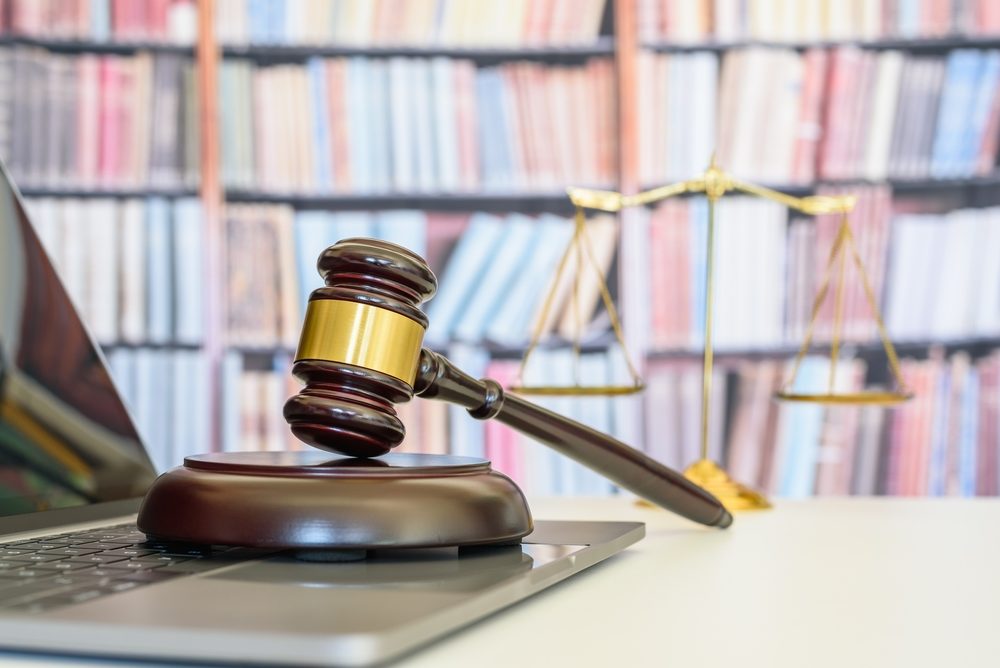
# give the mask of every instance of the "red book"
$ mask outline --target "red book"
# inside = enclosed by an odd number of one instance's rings
[[[350,191],[352,187],[348,102],[347,61],[343,59],[331,59],[326,62],[327,86],[327,97],[329,109],[330,130],[329,137],[330,145],[326,150],[330,152],[333,175],[334,189],[340,192]]]
[[[517,433],[510,427],[496,420],[487,420],[485,424],[485,455],[492,463],[492,468],[506,475],[519,484],[524,484],[524,458]],[[508,387],[517,380],[518,363],[509,361],[494,361],[489,364],[486,371],[486,376],[495,380],[505,387]]]
[[[112,186],[119,171],[119,159],[121,151],[121,138],[124,133],[120,123],[121,109],[123,105],[121,83],[119,71],[121,67],[120,57],[115,56],[102,56],[99,63],[100,99],[98,122],[100,129],[100,141],[98,159],[97,181],[104,187]]]
[[[803,63],[801,106],[799,110],[799,123],[792,160],[792,183],[811,183],[816,177],[816,158],[823,133],[823,93],[826,87],[828,53],[826,49],[808,49],[803,57]]]
[[[102,122],[102,59],[94,54],[83,54],[76,60],[79,96],[77,106],[77,125],[75,136],[79,138],[76,171],[81,186],[90,187],[96,184],[100,173],[100,159],[104,130]]]
[[[819,166],[820,177],[828,179],[847,178],[847,154],[850,138],[850,110],[857,94],[858,70],[860,66],[862,53],[857,47],[841,47],[834,50],[830,59],[823,116],[823,132],[820,143]]]

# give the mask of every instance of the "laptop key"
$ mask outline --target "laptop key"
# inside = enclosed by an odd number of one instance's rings
[[[77,563],[70,561],[62,561],[60,562],[41,564],[35,569],[39,571],[56,572],[67,572],[84,570],[89,568],[93,568],[94,564],[89,562],[83,563]]]
[[[109,555],[121,555],[126,558],[133,557],[140,557],[153,554],[157,554],[159,552],[152,550],[142,549],[130,547],[117,548],[119,549],[105,551],[104,554]]]
[[[51,555],[78,556],[97,553],[102,550],[99,548],[64,547],[54,549],[44,550],[38,554]]]
[[[118,555],[110,553],[98,553],[76,557],[70,557],[65,561],[72,563],[103,564],[114,563],[128,559],[129,557],[122,555]]]
[[[10,557],[6,559],[11,562],[30,563],[39,563],[59,561],[67,557],[60,555],[49,555],[38,553],[29,554]]]
[[[128,574],[122,579],[125,581],[131,581],[143,583],[151,583],[160,582],[177,577],[183,576],[184,574],[157,569],[155,570],[140,571]]]

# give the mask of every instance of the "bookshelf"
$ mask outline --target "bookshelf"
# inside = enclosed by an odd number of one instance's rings
[[[729,57],[750,52],[786,52],[790,63],[823,51],[828,59],[842,51],[875,57],[897,53],[904,59],[937,59],[945,69],[948,56],[963,49],[983,54],[1000,50],[1000,26],[988,2],[955,3],[970,14],[955,15],[943,32],[933,28],[933,12],[922,24],[899,14],[891,27],[858,8],[908,3],[839,2],[851,16],[866,16],[858,32],[844,29],[844,16],[829,17],[836,30],[810,29],[808,38],[768,32],[747,2],[746,26],[731,17],[738,2],[715,0],[715,15],[730,19],[714,27],[707,3],[606,0],[588,32],[542,31],[529,38],[497,30],[441,31],[427,21],[433,2],[402,3],[421,8],[423,32],[400,33],[401,27],[378,13],[381,4],[348,1],[336,5],[371,8],[370,32],[337,32],[339,23],[311,20],[287,3],[272,3],[291,12],[271,17],[274,28],[248,22],[250,5],[241,0],[165,0],[155,4],[180,13],[177,31],[158,36],[120,28],[114,10],[98,32],[48,28],[38,20],[59,3],[37,3],[48,8],[17,23],[7,7],[0,51],[41,50],[67,59],[138,56],[190,60],[189,86],[194,104],[186,107],[198,138],[186,147],[196,157],[196,177],[187,172],[170,184],[26,180],[14,174],[30,199],[75,201],[199,201],[203,325],[200,340],[107,340],[108,356],[136,386],[149,370],[181,358],[177,378],[199,376],[208,409],[186,428],[203,431],[193,443],[164,445],[163,463],[182,455],[184,448],[237,447],[238,443],[291,448],[275,418],[280,398],[291,393],[286,368],[294,351],[296,305],[314,278],[309,272],[316,249],[297,236],[310,225],[323,246],[342,234],[368,233],[404,241],[428,255],[443,284],[437,302],[456,284],[474,283],[475,270],[452,274],[460,241],[477,228],[491,228],[496,249],[515,242],[499,235],[521,227],[523,251],[538,247],[542,227],[559,239],[559,220],[571,216],[562,185],[596,186],[628,193],[701,171],[710,139],[724,124],[702,127],[696,138],[649,133],[649,110],[660,104],[666,117],[684,105],[650,98],[669,78],[648,76],[649,60],[699,58],[720,81],[697,108],[712,117],[725,94],[722,81]],[[246,88],[234,95],[229,87],[234,67],[244,67],[244,85],[265,73],[271,100],[295,90],[295,102],[267,116],[282,127],[309,127],[330,137],[358,127],[339,123],[349,112],[328,107],[327,124],[321,131],[311,125],[316,97],[309,69],[337,72],[356,62],[376,70],[405,64],[400,72],[431,77],[435,62],[443,69],[461,67],[469,78],[464,93],[458,87],[441,89],[475,103],[474,129],[502,127],[490,113],[503,105],[479,104],[499,93],[515,119],[542,118],[501,170],[484,169],[485,141],[477,134],[471,163],[433,126],[430,134],[438,143],[422,144],[420,126],[427,121],[382,120],[385,136],[379,150],[387,156],[380,182],[339,181],[336,159],[324,165],[305,130],[296,141],[292,159],[280,153],[280,160],[301,160],[307,166],[301,183],[262,178],[252,169],[234,178],[234,169],[257,166],[256,112],[239,120],[239,110],[253,105]],[[665,291],[677,276],[660,270],[654,282],[651,259],[662,223],[658,208],[623,212],[616,254],[606,267],[618,295],[630,349],[638,357],[652,390],[643,398],[604,400],[550,400],[553,409],[592,421],[680,467],[685,425],[687,369],[701,353],[687,335],[680,344],[653,340],[655,306],[666,298],[676,308],[682,293]],[[788,474],[788,488],[761,471],[775,465],[774,447],[769,460],[748,458],[750,437],[736,438],[734,425],[761,422],[755,433],[761,443],[778,440],[780,422],[794,421],[792,412],[741,399],[752,394],[755,363],[777,378],[777,368],[795,353],[800,331],[787,327],[786,299],[793,297],[784,274],[766,279],[781,284],[781,299],[757,304],[772,310],[781,333],[743,342],[738,328],[719,351],[721,419],[714,429],[714,455],[725,461],[735,446],[737,462],[753,481],[780,492],[808,488],[810,479],[831,479],[824,457],[834,457],[835,443],[815,447],[812,478],[805,464]],[[746,177],[795,196],[848,188],[871,193],[884,274],[891,259],[889,210],[903,203],[906,214],[944,217],[949,210],[997,206],[996,148],[987,152],[990,162],[960,175],[826,173],[821,169],[782,179]],[[509,464],[520,483],[533,493],[607,492],[609,488],[574,465],[569,465],[500,429],[466,424],[444,407],[401,408],[415,438],[406,447],[452,442],[465,454],[489,454]],[[927,374],[977,384],[981,377],[991,383],[993,347],[1000,347],[1000,329],[895,340],[905,356],[935,368]],[[474,374],[489,373],[512,381],[527,342],[524,335],[469,321],[462,330],[472,334],[429,341]],[[821,246],[824,222],[812,224],[774,214],[775,249],[764,248],[780,261],[795,255],[806,266],[808,250]],[[606,333],[607,323],[598,312],[583,348],[583,366],[578,372],[601,380],[624,373],[620,352]],[[571,375],[573,364],[565,336],[552,336],[538,360],[543,373]],[[566,85],[552,72],[593,84],[595,62],[606,71],[570,108],[551,108]],[[862,332],[851,341],[850,350],[878,379],[879,347]],[[650,137],[656,135],[661,158],[681,146],[685,161],[649,168]],[[892,432],[895,416],[854,421],[867,426],[868,453],[875,433]],[[517,11],[543,6],[559,15],[573,5],[562,0],[505,3]],[[243,334],[234,336],[233,317],[259,314],[262,302],[276,325],[242,322]],[[394,89],[370,101],[354,120],[394,106]],[[569,133],[558,123],[569,111],[596,107],[601,121],[579,116]],[[658,17],[649,31],[649,13],[661,7],[683,12],[668,21]],[[907,409],[902,428],[932,431]],[[411,160],[401,173],[393,165],[407,140]],[[901,489],[873,483],[847,491],[872,493]],[[681,89],[693,99],[705,92],[691,77]],[[886,461],[866,471],[867,480],[889,475]],[[692,289],[696,268],[687,257],[689,275],[677,283]],[[681,208],[695,226],[694,199],[686,198]],[[671,127],[683,127],[697,115],[669,117]],[[668,439],[656,417],[676,420]],[[439,179],[421,183],[419,177],[429,164]],[[816,121],[823,127],[827,113],[823,94]],[[398,98],[415,110],[414,88]],[[442,167],[442,147],[453,152],[451,167]],[[507,311],[523,324],[531,319],[510,305]],[[898,445],[878,453],[884,460],[900,454]],[[784,232],[795,228],[799,245],[794,249]],[[799,286],[796,303],[808,298],[808,285]],[[566,153],[569,159],[546,162],[548,154]],[[423,115],[433,117],[437,109],[431,100]],[[176,409],[191,399],[176,393]],[[768,256],[740,271],[767,265]],[[375,150],[366,144],[352,147],[365,154]],[[455,181],[456,174],[475,176],[469,182]],[[515,133],[493,145],[507,147]],[[739,272],[728,277],[732,285],[740,284]],[[234,265],[254,270],[234,275]]]

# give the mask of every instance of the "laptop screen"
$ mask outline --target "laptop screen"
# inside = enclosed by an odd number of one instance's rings
[[[104,359],[77,313],[43,249],[4,168],[0,167],[0,517],[140,497],[156,475],[140,438],[112,382]]]

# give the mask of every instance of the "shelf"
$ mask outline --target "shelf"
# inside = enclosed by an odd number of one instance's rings
[[[162,343],[142,342],[138,343],[116,342],[105,342],[98,345],[105,351],[114,350],[148,350],[171,351],[198,351],[203,349],[203,344],[191,343],[182,343],[174,342]]]
[[[690,43],[668,42],[653,42],[643,44],[644,48],[659,52],[681,52],[704,51],[722,52],[734,49],[755,47],[803,50],[810,48],[834,48],[842,46],[852,46],[872,50],[898,50],[923,53],[939,53],[961,48],[1000,48],[1000,35],[994,36],[962,36],[923,38],[891,38],[872,40],[825,40],[804,42],[798,41],[786,41],[739,40],[731,42],[694,42]]]
[[[924,357],[933,349],[940,349],[948,353],[960,350],[968,350],[975,354],[984,354],[994,349],[1000,349],[1000,335],[994,336],[971,337],[943,340],[893,341],[893,345],[899,355],[906,356]],[[781,359],[794,357],[799,351],[799,344],[760,348],[734,349],[717,349],[712,352],[716,360],[736,359]],[[884,348],[879,340],[863,343],[841,342],[840,347],[843,353],[856,355],[861,357],[884,356]],[[647,358],[653,360],[701,360],[703,355],[701,350],[684,349],[686,350],[652,350],[647,353]],[[828,354],[831,347],[829,343],[812,345],[807,354]]]
[[[274,193],[258,191],[230,189],[224,194],[228,203],[257,203],[288,204],[297,209],[349,210],[354,209],[425,209],[449,211],[511,211],[571,213],[573,208],[566,194],[561,191],[508,193],[500,192],[487,192],[440,194],[319,194],[315,195]]]
[[[593,43],[581,45],[547,46],[506,46],[474,48],[444,45],[298,45],[275,45],[222,46],[222,52],[225,57],[236,57],[275,62],[302,61],[312,57],[348,57],[352,56],[375,57],[418,57],[429,58],[438,56],[469,59],[482,63],[487,63],[514,60],[567,61],[577,61],[593,57],[610,56],[614,54],[614,43],[610,36],[602,36]]]
[[[67,187],[63,188],[26,186],[19,189],[22,196],[35,198],[46,197],[71,198],[140,198],[153,197],[176,198],[194,197],[198,196],[198,191],[192,188],[110,188],[106,189],[100,188]]]
[[[8,34],[2,34],[0,38],[0,46],[17,46],[40,47],[54,52],[75,54],[84,53],[119,54],[130,54],[140,51],[147,51],[159,53],[172,53],[193,56],[195,48],[193,44],[188,45],[166,42],[149,41],[133,42],[88,40],[72,38],[61,39],[57,38],[45,38]]]

